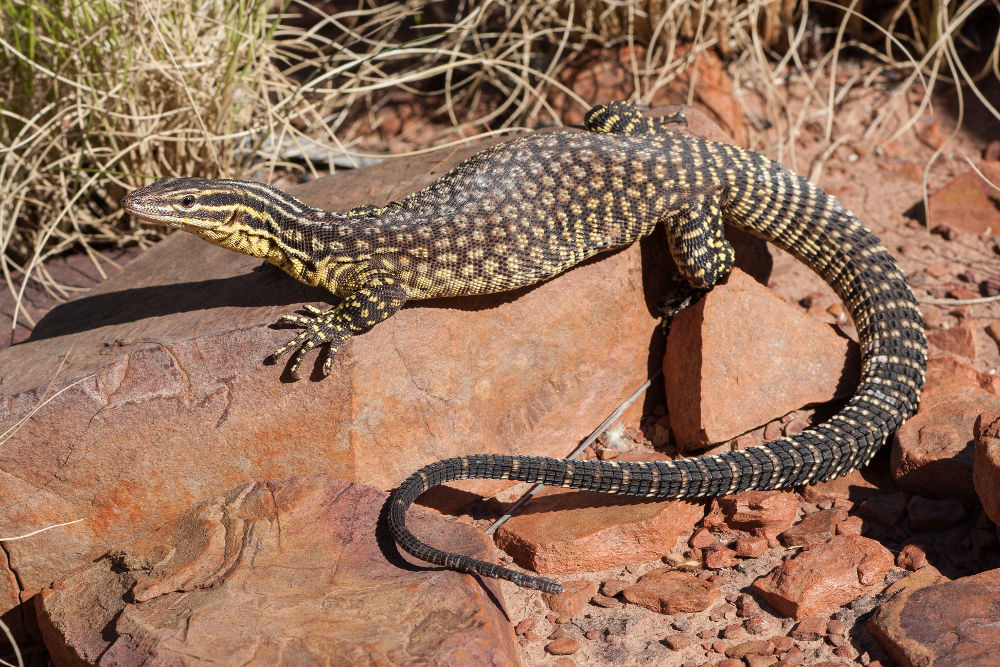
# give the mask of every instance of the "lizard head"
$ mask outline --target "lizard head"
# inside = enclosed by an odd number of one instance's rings
[[[130,193],[121,201],[122,208],[131,215],[142,220],[183,230],[196,235],[215,245],[253,256],[265,257],[281,234],[279,218],[283,214],[298,214],[309,208],[284,192],[262,183],[227,179],[177,178],[161,178],[153,183]]]

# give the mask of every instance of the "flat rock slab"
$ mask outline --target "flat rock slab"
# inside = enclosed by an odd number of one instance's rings
[[[495,540],[497,545],[512,556],[517,563],[536,572],[557,574],[584,571],[597,571],[655,559],[672,549],[680,535],[691,531],[704,514],[702,503],[681,500],[661,501],[646,501],[592,492],[545,488],[520,509],[518,513],[497,530]]]
[[[931,665],[938,667],[992,666],[997,664],[997,648],[1000,644],[1000,606],[996,603],[1000,596],[1000,570],[996,569],[934,585],[902,588],[894,597],[877,609],[868,622],[868,629],[884,646],[898,664],[904,667]]]
[[[663,364],[670,424],[678,444],[687,452],[730,439],[804,406],[850,395],[857,386],[860,359],[857,344],[839,335],[833,327],[814,319],[739,270],[734,270],[725,283],[718,286],[697,304],[680,312],[672,323]]]
[[[440,568],[413,567],[390,546],[388,561],[376,539],[375,524],[387,495],[373,488],[321,475],[246,485],[204,503],[125,548],[106,555],[41,592],[35,602],[46,644],[56,664],[176,664],[207,663],[253,665],[314,664],[375,664],[520,665],[514,632],[502,607],[504,600],[497,584]],[[489,558],[495,553],[483,536],[471,528],[416,507],[409,516],[415,534],[429,536],[442,548]]]
[[[818,546],[805,549],[753,584],[751,589],[780,614],[798,619],[811,615],[826,614],[883,584],[885,575],[894,565],[893,554],[875,540],[856,535],[839,535]]]

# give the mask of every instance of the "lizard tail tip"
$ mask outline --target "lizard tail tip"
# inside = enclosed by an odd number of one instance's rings
[[[545,585],[540,590],[546,593],[553,594],[560,594],[565,592],[565,589],[560,585],[556,583],[551,581],[545,580]]]

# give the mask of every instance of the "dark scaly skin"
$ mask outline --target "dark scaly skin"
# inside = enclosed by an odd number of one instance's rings
[[[602,251],[631,244],[664,224],[670,251],[682,275],[697,289],[709,289],[727,276],[733,265],[733,250],[723,237],[723,221],[767,240],[793,254],[827,281],[846,304],[857,327],[862,353],[861,381],[853,398],[832,418],[799,434],[744,450],[674,461],[623,463],[496,455],[463,456],[426,465],[403,482],[390,499],[388,526],[402,549],[425,561],[550,592],[562,590],[556,583],[462,555],[445,553],[419,541],[405,527],[405,511],[426,489],[459,478],[499,478],[641,497],[672,498],[728,495],[748,489],[778,489],[827,480],[866,464],[894,430],[916,411],[926,366],[926,346],[919,309],[900,269],[876,237],[833,197],[774,162],[751,151],[675,133],[623,103],[592,108],[585,121],[590,132],[565,131],[521,137],[480,152],[422,191],[381,208],[365,206],[340,214],[313,209],[268,186],[249,182],[163,179],[126,197],[122,205],[136,216],[189,230],[218,245],[266,259],[307,284],[322,285],[345,300],[333,309],[283,318],[305,330],[273,356],[298,348],[290,370],[295,374],[304,351],[326,343],[331,349],[393,314],[408,299],[500,292],[543,281]]]

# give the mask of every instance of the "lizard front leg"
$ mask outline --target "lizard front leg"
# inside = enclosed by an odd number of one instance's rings
[[[306,352],[321,345],[326,346],[322,374],[328,375],[332,367],[332,359],[339,346],[351,336],[365,332],[397,312],[406,302],[408,295],[402,284],[393,276],[384,272],[370,271],[358,275],[353,282],[359,287],[346,295],[338,305],[326,311],[307,304],[304,308],[306,315],[286,314],[277,320],[279,324],[290,324],[304,329],[301,333],[273,353],[270,358],[276,360],[291,350],[296,350],[288,368],[290,376],[294,379],[299,379],[299,367]]]

